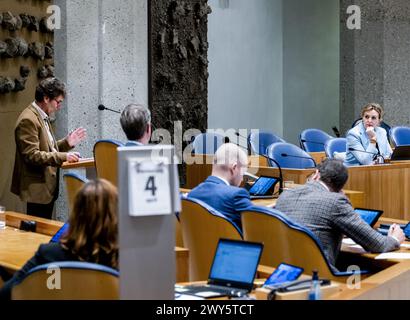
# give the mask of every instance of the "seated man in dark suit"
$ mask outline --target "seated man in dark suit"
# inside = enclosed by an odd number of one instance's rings
[[[399,226],[395,224],[391,226],[387,236],[383,236],[367,224],[353,209],[347,197],[343,194],[342,189],[348,178],[348,172],[342,161],[331,159],[326,159],[316,167],[317,169],[311,181],[301,187],[287,191],[281,194],[276,205],[276,209],[288,216],[296,222],[307,227],[317,236],[321,243],[327,259],[336,272],[337,270],[335,266],[338,254],[340,250],[343,235],[350,237],[367,251],[376,252],[385,252],[394,250],[399,248],[405,237],[403,232]]]
[[[243,174],[247,171],[248,161],[246,153],[237,146],[231,143],[227,143],[218,148],[215,154],[212,171],[212,175],[207,178],[205,182],[201,183],[188,194],[188,197],[199,199],[209,205],[223,214],[233,222],[241,229],[240,212],[248,208],[253,205],[250,199],[249,193],[243,188],[239,187],[243,178]]]
[[[144,106],[136,104],[130,104],[124,108],[121,114],[120,121],[123,130],[126,135],[128,140],[125,146],[137,146],[146,145],[150,142],[152,128],[151,127],[151,114],[148,108]]]

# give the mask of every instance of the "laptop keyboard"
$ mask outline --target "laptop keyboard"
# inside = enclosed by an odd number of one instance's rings
[[[221,293],[219,294],[231,296],[232,295],[236,296],[237,295],[243,295],[247,293],[247,291],[243,289],[231,288],[223,286],[213,285],[205,285],[203,286],[190,286],[184,287],[189,289],[189,293],[193,294],[196,293],[202,292],[206,291],[204,289],[214,292]]]

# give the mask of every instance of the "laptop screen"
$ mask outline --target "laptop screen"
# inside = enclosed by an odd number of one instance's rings
[[[359,214],[362,219],[371,226],[373,227],[378,220],[381,215],[382,215],[383,211],[370,209],[357,208],[356,207],[354,211]]]
[[[279,181],[278,180],[277,178],[261,176],[255,182],[249,190],[250,195],[262,196],[267,195],[272,195],[273,193],[275,184]]]
[[[209,277],[209,283],[212,283],[227,286],[248,289],[252,288],[254,279],[257,269],[263,248],[263,244],[243,241],[220,239],[216,251]]]

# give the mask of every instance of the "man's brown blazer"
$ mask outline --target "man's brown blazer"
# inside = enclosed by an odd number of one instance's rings
[[[19,196],[22,201],[43,204],[48,204],[55,198],[58,178],[58,169],[67,158],[66,151],[71,149],[66,139],[56,141],[51,128],[50,129],[54,141],[50,141],[45,124],[37,110],[33,105],[29,105],[20,115],[16,123],[15,130],[16,152],[12,183],[10,191]]]

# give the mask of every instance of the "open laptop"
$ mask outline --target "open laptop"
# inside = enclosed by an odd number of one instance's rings
[[[251,199],[256,199],[273,198],[275,187],[279,179],[274,177],[260,176],[254,183],[248,191]]]
[[[397,161],[410,160],[410,145],[404,145],[400,146],[396,146],[391,156],[390,161]]]
[[[180,287],[176,286],[175,291],[180,293],[199,296],[205,298],[224,296],[231,296],[240,297],[245,295],[252,290],[255,276],[262,252],[263,248],[263,244],[243,241],[224,239],[220,239],[217,246],[210,272],[208,281],[206,285],[193,285]]]
[[[370,209],[360,208],[355,208],[354,211],[359,214],[362,219],[372,227],[374,226],[380,217],[383,213],[383,211],[381,210]]]

